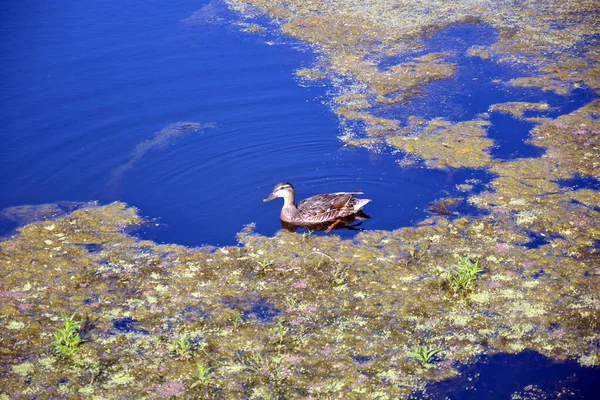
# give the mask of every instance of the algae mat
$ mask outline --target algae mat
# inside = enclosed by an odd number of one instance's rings
[[[14,238],[1,244],[2,279],[2,373],[4,395],[29,397],[152,398],[169,396],[231,398],[349,398],[395,398],[409,395],[427,382],[453,377],[461,363],[468,362],[481,353],[516,353],[528,348],[558,360],[575,357],[584,366],[598,365],[599,313],[598,255],[587,253],[566,257],[560,245],[552,244],[529,250],[520,245],[527,240],[490,216],[479,220],[435,218],[418,227],[389,232],[360,233],[354,241],[285,233],[269,238],[252,234],[251,230],[240,233],[240,246],[218,249],[160,245],[136,239],[122,232],[125,226],[143,223],[134,210],[119,202],[107,206],[83,208],[63,218],[28,225]],[[52,344],[57,327],[61,328],[60,312],[82,319],[80,349],[70,358],[56,353]],[[484,270],[474,287],[456,292],[451,285],[454,267],[462,256],[477,259]],[[430,366],[409,356],[416,344],[442,350]],[[198,364],[209,371],[199,385]],[[188,348],[183,352],[176,342],[187,337]]]
[[[598,365],[599,313],[598,255],[581,244],[571,257],[563,240],[529,250],[522,246],[526,240],[492,216],[478,219],[435,217],[418,227],[389,232],[363,232],[352,241],[282,232],[273,238],[254,235],[250,229],[239,236],[241,246],[217,249],[159,245],[123,234],[125,226],[143,223],[134,210],[119,202],[107,206],[83,208],[63,218],[28,225],[15,237],[0,244],[2,299],[2,390],[5,397],[159,398],[180,395],[186,398],[399,398],[420,390],[424,383],[455,377],[458,367],[482,353],[536,351],[558,361],[572,357],[585,366]],[[58,354],[53,343],[57,329],[62,328],[61,312],[81,320],[81,343],[72,357]],[[466,257],[478,261],[483,272],[472,287],[454,290],[455,265]],[[429,365],[410,356],[416,345],[442,350]]]

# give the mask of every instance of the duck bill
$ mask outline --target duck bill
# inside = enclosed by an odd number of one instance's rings
[[[270,195],[262,199],[263,202],[267,202],[272,200],[276,198],[276,197],[272,192]]]

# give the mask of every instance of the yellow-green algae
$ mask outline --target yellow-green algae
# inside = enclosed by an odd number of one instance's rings
[[[471,168],[483,168],[489,166],[493,160],[489,153],[493,145],[493,141],[486,137],[489,122],[484,120],[477,120],[454,123],[440,119],[429,121],[413,118],[409,126],[398,131],[399,135],[389,136],[388,143],[395,147],[400,149],[409,154],[414,154],[425,160],[426,164],[430,167],[445,169],[449,167],[456,168],[466,167]]]
[[[156,244],[123,234],[124,227],[142,223],[135,210],[119,203],[78,210],[66,217],[24,226],[14,238],[0,243],[1,281],[2,394],[47,397],[91,395],[107,398],[140,397],[158,398],[176,394],[189,398],[204,397],[227,398],[372,398],[375,392],[384,398],[405,397],[426,383],[456,376],[458,366],[482,353],[517,352],[530,348],[554,359],[576,358],[584,365],[600,365],[597,351],[600,317],[598,255],[594,247],[573,234],[531,250],[522,246],[528,239],[510,217],[485,216],[477,219],[433,217],[416,227],[389,232],[362,232],[353,240],[341,240],[338,236],[309,237],[281,231],[272,239],[246,231],[239,234],[240,246],[211,249]],[[83,344],[70,361],[54,354],[51,343],[59,312],[74,313],[87,321],[82,329]],[[474,289],[456,295],[448,286],[453,268],[460,256],[479,260],[485,271]],[[425,368],[407,355],[415,344],[444,349],[442,358],[435,368]],[[196,346],[187,360],[171,352],[173,342],[186,334]],[[281,313],[272,320],[254,317],[248,312],[254,305],[265,302]],[[197,361],[212,368],[207,383],[192,388]],[[134,323],[129,331],[116,329],[115,323],[129,317]],[[567,244],[578,246],[578,256],[566,255]],[[87,244],[101,244],[101,251],[88,251]],[[23,323],[18,330],[6,328],[15,321]]]
[[[514,102],[508,102],[504,103],[494,104],[490,106],[489,110],[493,112],[495,111],[505,113],[517,118],[524,118],[525,113],[528,111],[546,111],[550,110],[549,104],[545,103]]]

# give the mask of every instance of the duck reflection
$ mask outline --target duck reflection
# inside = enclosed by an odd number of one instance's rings
[[[361,230],[360,225],[362,225],[362,221],[370,219],[372,217],[361,211],[351,216],[343,218],[337,220],[334,226],[329,222],[314,224],[294,224],[281,220],[281,225],[284,230],[291,232],[295,232],[300,228],[311,231],[328,231],[341,229],[345,229],[353,231]]]

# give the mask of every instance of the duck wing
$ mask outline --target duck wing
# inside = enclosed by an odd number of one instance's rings
[[[359,191],[352,192],[341,192],[329,194],[320,194],[306,199],[298,203],[297,207],[299,219],[308,222],[318,223],[332,220],[350,215],[358,211],[354,206],[358,203],[357,199],[353,199],[353,195],[364,193]]]

